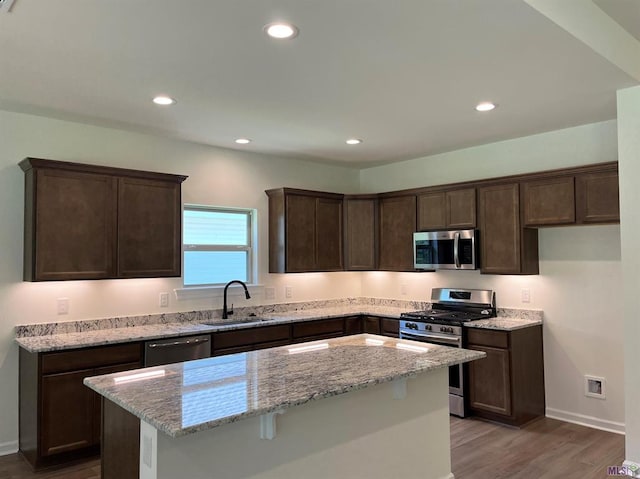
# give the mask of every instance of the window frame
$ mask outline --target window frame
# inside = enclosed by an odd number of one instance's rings
[[[248,208],[223,207],[208,205],[184,204],[182,214],[183,223],[182,230],[183,237],[182,242],[183,273],[182,278],[183,288],[221,287],[227,283],[209,283],[185,284],[186,272],[184,269],[186,266],[185,256],[187,252],[198,251],[211,251],[218,252],[232,251],[230,252],[244,251],[247,253],[246,260],[246,276],[248,285],[252,285],[255,283],[254,270],[254,223],[256,210]],[[224,245],[208,244],[204,245],[200,244],[195,245],[185,243],[184,238],[185,227],[184,215],[186,211],[202,211],[220,213],[245,214],[247,217],[247,245]]]

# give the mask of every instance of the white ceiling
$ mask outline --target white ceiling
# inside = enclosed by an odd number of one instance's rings
[[[0,13],[0,108],[162,134],[212,145],[303,159],[350,163],[357,167],[419,157],[485,143],[615,118],[616,90],[640,83],[521,0],[46,0],[16,0],[11,11]],[[278,42],[265,36],[262,26],[276,20],[288,20],[300,28],[298,38]],[[635,11],[638,1],[596,0],[598,6],[622,24],[625,9]],[[152,96],[163,92],[177,99],[177,105],[162,108],[151,103]],[[480,100],[493,100],[500,105],[494,112],[482,114],[473,109]],[[350,137],[363,138],[364,144],[350,147],[343,142]],[[248,136],[254,142],[241,148],[232,140]]]

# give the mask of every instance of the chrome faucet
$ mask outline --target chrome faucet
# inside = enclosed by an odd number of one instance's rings
[[[246,299],[250,299],[251,297],[245,283],[239,280],[232,280],[226,284],[224,288],[223,301],[223,306],[222,319],[227,319],[229,314],[233,314],[233,304],[231,311],[228,311],[227,306],[227,291],[230,285],[234,283],[240,284],[244,288]]]

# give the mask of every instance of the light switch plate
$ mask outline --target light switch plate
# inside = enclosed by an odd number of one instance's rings
[[[159,306],[163,308],[165,308],[169,306],[169,293],[167,292],[163,292],[159,294]]]
[[[65,315],[69,313],[69,299],[67,298],[58,298],[57,301],[57,314],[60,315]]]
[[[521,291],[521,301],[524,303],[530,303],[531,299],[531,294],[530,289],[527,288],[523,288]]]
[[[287,299],[291,299],[293,295],[292,292],[292,287],[290,286],[285,286],[285,298]]]

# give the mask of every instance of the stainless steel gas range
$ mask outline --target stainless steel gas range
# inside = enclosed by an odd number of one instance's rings
[[[442,288],[433,288],[431,295],[432,306],[430,310],[401,313],[400,330],[400,338],[461,348],[466,344],[466,338],[463,323],[496,316],[495,293],[489,290]],[[450,413],[460,417],[466,417],[467,403],[465,398],[466,388],[466,365],[457,365],[449,367],[449,397]]]

